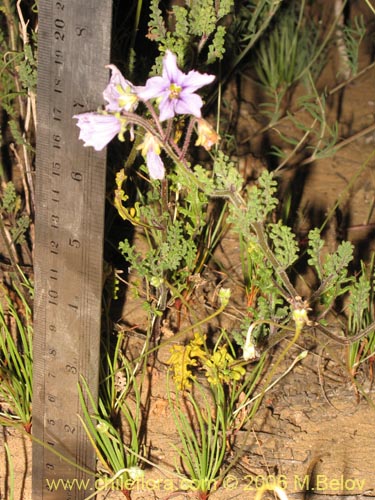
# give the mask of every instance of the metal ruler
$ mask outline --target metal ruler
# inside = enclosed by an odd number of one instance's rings
[[[33,499],[63,500],[82,499],[94,491],[94,478],[58,457],[58,453],[83,468],[95,471],[95,453],[84,431],[77,415],[82,414],[77,387],[82,377],[86,379],[95,399],[98,392],[102,279],[102,259],[104,216],[106,155],[85,147],[78,139],[79,131],[72,116],[87,111],[92,111],[102,104],[102,92],[108,80],[108,72],[104,66],[109,63],[110,51],[112,4],[111,0],[39,0],[37,116],[36,206],[35,239],[35,290],[33,416],[32,432],[36,439],[33,443]]]

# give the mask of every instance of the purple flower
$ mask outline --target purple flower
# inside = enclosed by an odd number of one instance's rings
[[[159,105],[160,115],[160,122],[173,117],[177,114],[191,114],[198,118],[201,118],[201,109],[203,102],[200,96],[194,93],[199,88],[210,83],[215,79],[215,75],[202,74],[193,70],[185,75],[177,66],[177,61],[176,57],[171,51],[167,50],[163,62],[163,69],[162,76],[156,76],[147,80],[146,85],[143,89],[137,91],[138,97],[144,100],[148,100],[152,98],[161,98]]]
[[[92,146],[97,151],[101,151],[114,137],[122,132],[123,125],[120,119],[113,115],[108,114],[92,113],[91,112],[72,116],[78,120],[77,126],[80,128],[80,132],[79,139],[84,140],[84,146]]]
[[[146,132],[143,143],[138,146],[137,149],[142,151],[142,155],[146,158],[146,162],[149,173],[151,178],[160,180],[164,178],[165,174],[165,170],[164,165],[160,157],[161,150],[159,143],[155,137],[150,133]]]
[[[118,112],[122,111],[133,112],[137,107],[138,103],[137,90],[142,90],[144,87],[135,87],[132,83],[125,79],[119,70],[115,65],[110,65],[106,66],[111,70],[111,77],[109,82],[103,93],[103,97],[109,103],[105,106],[107,111]]]
[[[154,151],[152,150],[147,151],[146,160],[147,167],[149,171],[150,177],[153,179],[158,179],[160,180],[164,178],[165,174],[165,168],[162,160],[158,154]]]

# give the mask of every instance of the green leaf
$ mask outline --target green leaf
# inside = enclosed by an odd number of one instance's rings
[[[273,250],[276,258],[285,270],[292,265],[298,258],[298,245],[290,227],[283,225],[281,221],[276,224],[268,224],[268,234],[273,244]]]

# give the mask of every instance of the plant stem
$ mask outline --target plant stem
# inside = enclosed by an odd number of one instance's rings
[[[182,160],[185,158],[191,139],[191,137],[193,130],[194,125],[196,121],[196,119],[192,117],[191,116],[189,123],[186,134],[182,150],[179,159]]]
[[[263,400],[263,398],[267,391],[272,378],[281,362],[284,360],[292,346],[296,344],[302,330],[302,328],[296,326],[294,336],[284,349],[276,361],[265,380],[264,385],[264,389],[258,397],[252,410],[252,415],[254,416],[259,408],[260,405]],[[224,470],[221,475],[223,479],[228,473],[236,464],[242,455],[243,449],[239,448],[232,458],[230,463]],[[248,430],[245,432],[244,441],[246,443],[248,435],[252,432],[252,426],[249,426]]]
[[[140,362],[143,357],[147,357],[155,351],[164,347],[173,342],[173,343],[182,337],[182,338],[190,331],[196,329],[202,325],[213,320],[213,319],[221,314],[225,309],[227,305],[225,303],[218,309],[213,313],[207,317],[204,318],[196,323],[185,328],[176,334],[172,337],[166,340],[157,346],[152,348],[146,352],[142,353],[139,357],[134,360],[134,363]]]

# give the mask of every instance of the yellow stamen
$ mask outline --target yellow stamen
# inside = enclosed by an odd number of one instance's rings
[[[180,93],[182,89],[182,87],[173,83],[172,83],[169,88],[170,92],[170,96],[168,96],[172,99],[176,99],[178,98]]]

